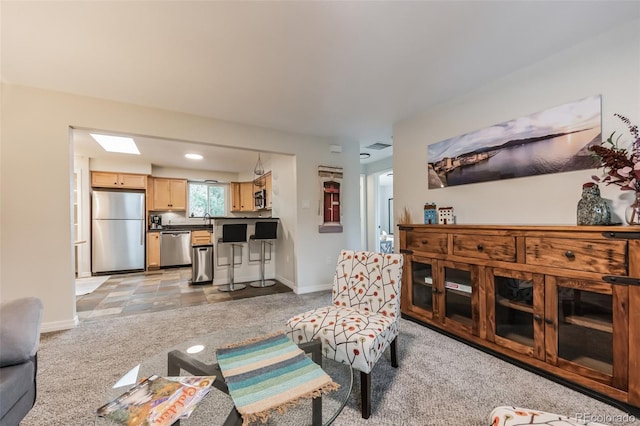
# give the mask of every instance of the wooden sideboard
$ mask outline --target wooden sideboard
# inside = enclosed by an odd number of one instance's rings
[[[416,225],[399,226],[400,252],[405,255],[401,304],[403,315],[497,354],[525,364],[553,377],[596,393],[604,399],[623,403],[631,412],[640,413],[640,227],[439,225]]]

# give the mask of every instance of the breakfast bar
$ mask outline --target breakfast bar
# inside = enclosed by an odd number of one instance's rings
[[[229,217],[225,218],[214,218],[213,222],[214,266],[214,274],[213,285],[229,284],[229,268],[234,264],[234,282],[241,283],[255,282],[261,279],[261,256],[262,242],[253,238],[256,230],[256,222],[279,222],[279,218],[249,217]],[[241,238],[234,238],[234,245],[239,246],[235,251],[235,255],[232,261],[229,244],[222,242],[223,225],[246,224],[246,235]],[[266,244],[264,268],[264,278],[271,279],[276,277],[275,264],[275,253],[274,246],[276,242],[272,240]]]
[[[167,264],[161,261],[163,248],[161,242],[163,234],[180,232],[188,233],[189,249],[184,249],[179,251],[192,255],[192,248],[212,247],[212,278],[208,272],[204,278],[194,279],[194,283],[221,285],[229,284],[230,264],[234,265],[234,280],[239,283],[261,282],[263,287],[265,281],[274,279],[276,275],[275,266],[275,247],[277,236],[264,240],[254,238],[256,231],[256,223],[279,223],[279,218],[269,217],[245,216],[241,217],[215,217],[208,219],[211,224],[196,223],[192,220],[184,223],[163,224],[148,230],[147,259],[147,269],[155,269],[173,266],[184,266],[191,265],[196,259],[185,259]],[[233,263],[231,257],[230,244],[222,242],[223,225],[246,224],[246,235],[236,236],[238,240],[233,243],[236,247]],[[262,260],[262,251],[264,245],[264,267]],[[206,238],[207,234],[211,237]]]

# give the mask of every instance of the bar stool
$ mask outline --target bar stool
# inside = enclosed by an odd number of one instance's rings
[[[256,222],[254,235],[250,237],[253,240],[259,240],[261,244],[260,271],[260,280],[249,283],[251,287],[266,287],[275,285],[276,282],[272,280],[265,280],[265,262],[266,258],[265,253],[265,247],[267,243],[271,247],[273,243],[267,240],[275,240],[277,237],[277,222],[273,221],[271,222]]]
[[[244,289],[247,286],[243,284],[235,284],[234,279],[234,269],[236,265],[235,260],[235,251],[236,247],[240,247],[242,250],[242,245],[237,243],[247,243],[247,223],[242,224],[222,224],[222,238],[217,242],[224,244],[230,244],[231,248],[231,259],[229,263],[229,284],[221,286],[217,289],[220,291],[227,292],[231,292]]]

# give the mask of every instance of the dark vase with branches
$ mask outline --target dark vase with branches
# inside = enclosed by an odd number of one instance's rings
[[[621,190],[629,191],[633,191],[634,195],[633,202],[625,209],[625,220],[630,225],[640,225],[640,134],[637,126],[632,124],[630,120],[626,117],[616,113],[614,116],[620,119],[627,127],[633,139],[630,149],[621,148],[619,144],[622,135],[615,136],[616,132],[612,132],[610,136],[600,145],[592,146],[590,149],[599,159],[604,172],[604,177],[592,176],[595,181],[602,182],[608,185],[613,184],[619,186]]]

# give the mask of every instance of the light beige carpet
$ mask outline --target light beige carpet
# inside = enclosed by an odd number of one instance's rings
[[[242,341],[257,332],[268,333],[283,328],[286,320],[297,313],[330,303],[331,292],[298,295],[291,292],[245,299],[80,323],[74,330],[43,334],[38,355],[38,392],[36,404],[20,426],[77,426],[93,425],[95,409],[107,401],[107,392],[114,383],[141,360],[157,354],[162,350],[204,333],[226,333]],[[489,426],[489,415],[495,406],[512,405],[559,413],[573,417],[578,413],[606,416],[622,415],[620,410],[525,370],[415,323],[401,319],[398,343],[399,368],[391,368],[388,351],[376,364],[372,372],[372,414],[368,422],[362,419],[360,413],[360,376],[356,373],[353,391],[344,409],[335,422],[335,426]],[[616,426],[637,425],[637,422],[619,422]],[[211,421],[202,425],[212,426]]]

